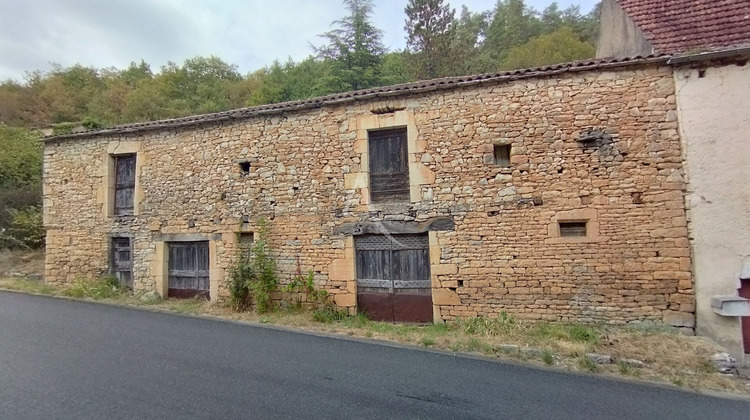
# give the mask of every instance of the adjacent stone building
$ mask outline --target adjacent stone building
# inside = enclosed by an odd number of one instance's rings
[[[697,333],[712,337],[732,352],[740,360],[750,360],[750,259],[750,197],[746,184],[750,174],[747,163],[750,159],[748,128],[750,124],[750,68],[747,64],[750,54],[750,3],[746,0],[604,0],[602,11],[602,24],[598,55],[619,57],[655,52],[674,56],[668,61],[673,70],[687,189],[686,199],[697,306]]]
[[[259,219],[268,220],[271,245],[283,283],[312,270],[316,285],[330,292],[339,307],[363,309],[381,319],[424,322],[507,313],[533,320],[623,323],[650,320],[688,328],[694,327],[695,300],[683,193],[685,189],[673,78],[664,56],[638,59],[603,60],[501,74],[442,79],[348,93],[307,100],[52,137],[46,141],[44,164],[44,221],[47,229],[46,280],[58,284],[113,273],[137,290],[155,290],[163,295],[206,294],[213,300],[227,296],[225,280],[240,241],[251,240]]]

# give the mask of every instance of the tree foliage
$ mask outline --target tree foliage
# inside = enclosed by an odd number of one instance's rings
[[[0,122],[0,147],[2,151],[0,155],[0,247],[38,247],[43,245],[43,228],[41,222],[41,209],[42,148],[39,136],[31,130],[19,127],[10,127]]]
[[[334,93],[377,86],[410,82],[426,78],[493,72],[503,69],[537,66],[593,57],[599,21],[600,3],[589,14],[582,14],[578,5],[562,9],[554,2],[540,12],[528,6],[524,0],[498,0],[493,10],[471,11],[464,5],[459,15],[444,0],[409,0],[405,9],[406,51],[387,51],[382,44],[382,32],[371,23],[374,4],[372,0],[343,0],[346,16],[332,23],[333,29],[321,35],[326,44],[312,49],[314,54],[301,61],[274,61],[271,65],[242,75],[236,66],[214,56],[189,58],[180,64],[170,62],[158,69],[141,60],[123,69],[109,68],[98,69],[77,64],[66,68],[55,64],[50,71],[28,71],[23,81],[0,81],[0,205],[0,233],[7,235],[14,222],[14,232],[29,231],[32,238],[41,228],[41,198],[42,148],[39,136],[28,128],[54,125],[57,129],[69,129],[82,125],[92,128],[220,111],[243,107],[297,100]]]
[[[344,4],[349,14],[343,18],[332,23],[335,28],[321,35],[328,42],[324,46],[314,48],[319,59],[330,62],[332,68],[327,81],[330,88],[336,91],[344,91],[361,89],[375,86],[380,83],[381,69],[381,59],[386,50],[382,43],[382,31],[373,26],[370,20],[373,5],[371,0],[344,0]]]
[[[591,57],[595,53],[593,45],[580,40],[571,27],[565,26],[552,33],[535,37],[525,44],[512,48],[501,64],[501,69],[517,69],[547,65]]]
[[[456,37],[455,10],[451,8],[441,0],[410,0],[405,9],[406,17],[405,28],[407,35],[407,48],[411,54],[412,61],[416,69],[417,78],[434,78],[450,74],[450,65],[452,53],[453,41]]]

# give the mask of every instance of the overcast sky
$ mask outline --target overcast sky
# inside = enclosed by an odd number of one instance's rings
[[[271,64],[276,57],[284,61],[289,56],[297,62],[311,54],[310,43],[318,45],[323,41],[316,36],[331,29],[330,23],[344,16],[346,12],[340,0],[0,0],[0,80],[13,79],[21,81],[26,71],[49,70],[51,61],[67,67],[77,63],[98,68],[110,67],[123,68],[133,61],[145,60],[156,71],[169,60],[180,64],[189,57],[215,55],[229,63],[238,65],[243,74]],[[383,43],[392,50],[405,48],[404,11],[407,0],[375,0],[373,20],[375,26],[384,31]],[[460,13],[462,3],[475,12],[493,9],[497,0],[454,0],[449,3]],[[597,0],[557,0],[562,9],[572,4],[579,4],[583,13],[589,12]],[[526,4],[540,10],[550,4],[552,0],[526,0]]]

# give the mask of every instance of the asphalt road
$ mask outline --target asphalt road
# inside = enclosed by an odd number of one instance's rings
[[[447,418],[686,419],[750,419],[750,402],[704,396],[663,387],[647,386],[588,375],[571,374],[433,352],[326,337],[218,321],[72,301],[0,292],[0,419],[20,419],[63,418],[67,419],[172,418]]]

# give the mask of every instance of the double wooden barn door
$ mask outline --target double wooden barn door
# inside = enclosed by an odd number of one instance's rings
[[[168,295],[171,297],[186,298],[198,296],[204,296],[209,299],[210,284],[209,281],[209,257],[208,242],[171,242],[169,246],[168,275]]]
[[[365,312],[371,319],[380,321],[410,323],[428,323],[433,321],[433,317],[429,257],[428,238],[426,234],[377,235],[363,235],[355,237],[357,288],[357,302],[359,310]]]

